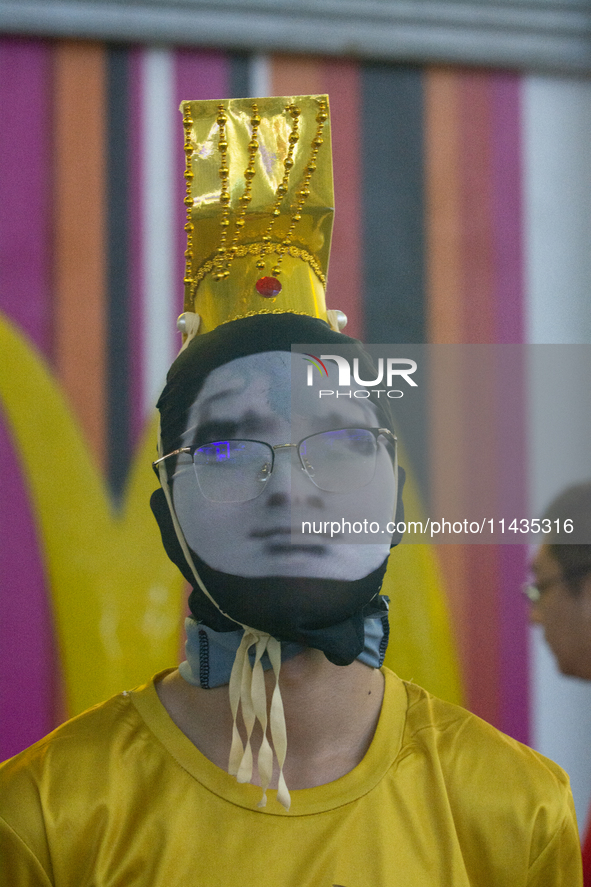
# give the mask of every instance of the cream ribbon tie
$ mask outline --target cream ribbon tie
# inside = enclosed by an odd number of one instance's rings
[[[279,684],[279,675],[281,664],[281,646],[278,640],[266,633],[245,626],[243,637],[236,655],[230,679],[229,689],[230,703],[233,719],[233,730],[228,772],[236,777],[239,783],[251,782],[253,771],[253,755],[251,743],[252,732],[257,719],[261,726],[262,739],[257,758],[257,767],[263,793],[258,807],[265,807],[267,802],[267,791],[273,775],[273,747],[278,762],[279,772],[277,799],[288,811],[291,801],[283,774],[283,769],[287,749],[285,715]],[[270,708],[270,731],[273,744],[272,748],[267,735],[267,700],[263,666],[261,660],[266,651],[276,678]],[[237,725],[237,716],[240,708],[246,732],[246,744],[243,745]],[[253,645],[255,649],[255,664],[251,665],[249,653]]]

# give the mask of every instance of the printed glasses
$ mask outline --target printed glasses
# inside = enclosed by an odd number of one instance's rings
[[[309,435],[296,444],[289,443],[273,446],[263,441],[243,439],[231,439],[206,443],[195,447],[182,447],[153,462],[155,468],[164,461],[180,454],[189,454],[192,458],[198,484],[205,498],[213,502],[232,503],[250,501],[262,493],[273,472],[276,450],[296,449],[301,469],[316,487],[326,492],[345,493],[359,489],[370,483],[374,477],[380,436],[386,439],[394,454],[397,438],[388,428],[355,427],[332,430]]]

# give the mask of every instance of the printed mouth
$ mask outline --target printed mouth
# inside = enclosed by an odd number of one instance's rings
[[[295,556],[303,554],[307,555],[311,555],[315,557],[323,557],[326,553],[326,546],[315,544],[293,544],[282,542],[275,542],[265,545],[265,552],[271,555],[282,556]]]
[[[308,535],[297,532],[292,532],[291,527],[283,527],[281,528],[272,528],[264,530],[256,530],[251,533],[251,538],[257,539],[270,540],[271,546],[275,546],[284,547],[291,550],[297,548],[308,551],[312,549],[317,548],[320,553],[326,547],[322,544],[309,544],[286,541],[286,536],[290,540],[297,538],[310,538]],[[330,541],[334,541],[342,535],[341,533],[336,533],[332,536],[328,533],[315,533],[314,538]],[[270,546],[266,545],[266,550],[270,550]]]
[[[277,537],[291,536],[291,527],[271,527],[273,528],[266,529],[254,530],[251,534],[252,538],[263,539],[267,539]]]

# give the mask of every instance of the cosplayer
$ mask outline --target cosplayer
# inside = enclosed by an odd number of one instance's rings
[[[0,769],[0,886],[108,887],[194,885],[206,887],[373,887],[581,885],[581,858],[568,779],[559,767],[459,708],[436,699],[381,666],[388,639],[387,600],[379,594],[391,548],[398,540],[386,534],[380,543],[317,535],[309,541],[298,529],[300,515],[318,523],[336,516],[372,515],[384,525],[401,511],[402,470],[398,468],[393,417],[380,400],[345,397],[327,407],[308,380],[309,361],[345,346],[357,360],[362,378],[371,378],[372,366],[361,345],[340,332],[344,317],[324,306],[333,204],[328,99],[322,95],[301,97],[184,103],[188,239],[183,349],[170,370],[160,401],[159,455],[154,464],[162,486],[151,499],[167,553],[192,585],[185,662],[75,718]],[[335,366],[323,369],[337,386]],[[293,344],[307,346],[304,353],[290,353]]]

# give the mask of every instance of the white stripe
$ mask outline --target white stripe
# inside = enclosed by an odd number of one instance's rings
[[[174,84],[174,59],[171,51],[159,48],[150,48],[144,53],[142,73],[142,127],[143,179],[142,183],[143,207],[142,232],[144,321],[143,326],[144,342],[144,408],[147,414],[152,410],[165,381],[166,373],[174,357],[175,341],[174,273],[175,221],[173,208],[174,192],[174,144],[173,135],[175,131]]]
[[[269,56],[262,54],[254,54],[249,57],[249,68],[248,72],[249,82],[249,91],[251,96],[257,98],[268,97],[271,93],[271,64]]]
[[[591,343],[591,80],[528,76],[524,82],[523,101],[524,123],[525,241],[528,342]]]
[[[533,343],[591,343],[591,84],[588,80],[534,76],[524,79],[523,100],[523,143],[526,298],[526,339]],[[585,822],[591,794],[591,683],[583,683],[561,676],[539,629],[532,629],[532,674],[531,685],[533,746],[565,768],[570,775],[581,831]],[[589,427],[589,382],[584,373],[578,392],[575,385],[548,379],[544,392],[535,386],[529,372],[530,512],[539,515],[557,493],[570,483],[591,476],[591,449],[583,426]],[[548,446],[556,446],[558,456],[548,469]]]

